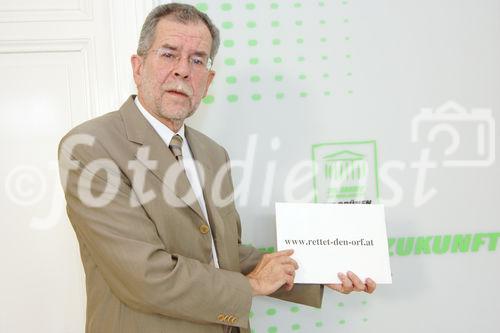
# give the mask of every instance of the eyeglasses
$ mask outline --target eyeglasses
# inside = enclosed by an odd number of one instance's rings
[[[178,64],[182,57],[179,53],[171,49],[162,47],[155,49],[149,51],[154,52],[160,61],[167,66],[172,66]],[[212,59],[209,57],[194,55],[188,57],[188,62],[192,70],[198,72],[203,72],[212,69]]]

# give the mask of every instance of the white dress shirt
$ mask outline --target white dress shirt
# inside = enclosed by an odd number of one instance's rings
[[[175,134],[179,134],[183,138],[182,151],[182,160],[188,180],[200,206],[202,212],[207,222],[208,220],[208,216],[200,180],[188,142],[185,136],[185,129],[184,124],[177,133],[175,133],[148,112],[142,105],[137,96],[134,101],[139,110],[155,130],[169,148],[171,139]],[[219,268],[217,254],[213,238],[211,236],[211,240],[213,259],[215,267]],[[209,223],[206,224],[210,227]]]

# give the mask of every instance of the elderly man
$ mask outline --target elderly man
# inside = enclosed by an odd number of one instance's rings
[[[227,152],[219,145],[201,133],[184,125],[184,120],[194,113],[216,74],[211,66],[219,44],[218,31],[207,16],[189,5],[169,4],[156,7],[148,16],[142,28],[137,54],[131,57],[134,78],[139,94],[130,98],[117,110],[73,128],[62,140],[59,149],[61,178],[66,195],[68,215],[77,236],[86,275],[87,297],[87,315],[86,332],[104,333],[149,332],[191,332],[216,333],[249,331],[249,314],[253,296],[266,295],[317,307],[321,306],[323,285],[293,285],[294,273],[298,266],[291,256],[292,250],[263,255],[255,248],[242,245],[240,221],[232,199],[233,188]],[[376,283],[369,279],[364,283],[350,272],[340,276],[343,283],[329,287],[343,293],[358,291],[373,292]]]

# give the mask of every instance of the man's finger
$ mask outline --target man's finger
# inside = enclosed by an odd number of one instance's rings
[[[365,291],[366,289],[366,287],[364,283],[360,280],[358,276],[351,271],[348,271],[347,274],[349,278],[354,286],[354,290],[357,291]]]
[[[367,288],[366,287],[366,292],[370,294],[373,293],[376,288],[376,284],[371,278],[367,278],[366,280],[366,284]]]
[[[286,290],[290,291],[293,287],[294,281],[294,277],[289,275],[287,275],[286,280]]]
[[[348,288],[352,288],[353,286],[352,282],[348,277],[346,274],[340,272],[339,274],[338,272],[338,276],[343,286]]]
[[[289,249],[285,250],[279,251],[272,253],[270,253],[269,256],[271,258],[279,257],[284,256],[289,256],[293,254],[294,250],[292,249]]]
[[[281,258],[281,257],[285,258],[289,258],[289,256],[293,254],[293,250],[291,249],[287,250],[285,250],[272,253],[267,253],[262,256],[261,261],[264,264],[266,264],[273,260],[277,258]]]
[[[343,293],[342,284],[328,284],[327,286],[331,289],[341,293]]]
[[[338,276],[342,283],[342,292],[347,294],[353,291],[353,285],[351,280],[343,273],[338,273]]]
[[[276,257],[272,259],[274,261],[280,264],[285,265],[291,265],[295,267],[295,269],[298,269],[299,267],[296,261],[293,259],[287,256],[279,256],[281,257]]]
[[[286,265],[284,265],[283,268],[286,274],[287,273],[289,275],[294,275],[295,273],[295,266],[294,266],[290,264]]]

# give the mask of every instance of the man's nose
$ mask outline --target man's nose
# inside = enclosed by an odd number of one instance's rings
[[[186,79],[189,77],[191,71],[191,67],[187,58],[180,58],[177,62],[174,68],[174,75],[179,78]]]

